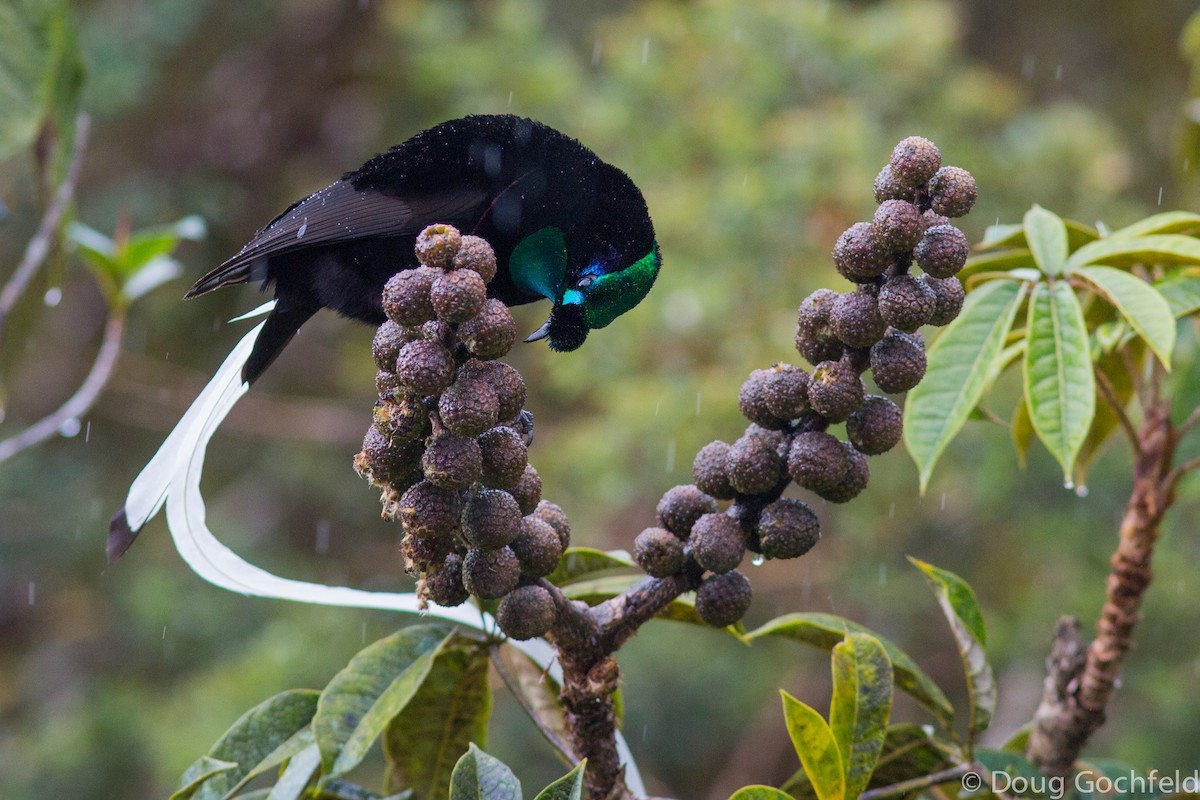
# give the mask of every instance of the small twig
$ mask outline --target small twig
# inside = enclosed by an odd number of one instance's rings
[[[1189,415],[1176,429],[1175,439],[1177,444],[1190,433],[1190,432],[1200,421],[1200,406],[1197,406]]]
[[[1196,456],[1180,464],[1167,473],[1164,479],[1164,484],[1168,492],[1173,491],[1176,484],[1184,475],[1200,467],[1200,456]]]
[[[1115,389],[1106,374],[1099,367],[1094,367],[1095,379],[1101,395],[1117,418],[1127,438],[1135,456],[1141,453],[1141,447],[1136,430],[1120,402]]]
[[[2,341],[4,325],[10,312],[50,252],[53,237],[73,196],[89,132],[90,120],[87,114],[81,113],[77,116],[75,140],[66,175],[59,186],[51,203],[44,214],[37,230],[27,245],[20,263],[0,292],[0,341]]]
[[[859,796],[859,800],[879,800],[908,794],[937,785],[959,780],[972,770],[973,765],[959,765],[951,768],[864,792]]]
[[[64,424],[70,420],[79,418],[91,409],[110,377],[118,358],[125,321],[124,310],[116,306],[106,324],[103,340],[91,370],[77,391],[56,411],[17,434],[0,442],[0,463],[22,451],[58,434]]]

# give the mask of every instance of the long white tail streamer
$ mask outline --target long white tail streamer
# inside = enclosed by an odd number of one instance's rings
[[[247,562],[218,540],[206,525],[206,509],[200,486],[206,450],[217,428],[250,386],[241,380],[241,372],[263,322],[243,337],[131,487],[125,510],[136,531],[166,503],[168,525],[175,545],[183,560],[197,575],[216,586],[245,595],[332,606],[379,609],[437,617],[492,634],[496,623],[487,613],[469,606],[446,608],[433,605],[422,611],[414,593],[375,592],[286,579]],[[524,641],[508,640],[555,680],[561,684],[562,672],[551,646],[543,639]],[[625,767],[625,781],[633,794],[644,797],[647,792],[625,738],[617,732],[618,755]],[[274,306],[273,301],[237,319],[244,319],[268,312]]]

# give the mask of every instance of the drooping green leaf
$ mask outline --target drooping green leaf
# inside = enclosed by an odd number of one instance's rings
[[[563,586],[595,574],[620,569],[627,569],[636,567],[627,552],[621,551],[606,551],[585,547],[572,547],[565,552],[557,568],[547,577],[549,581],[557,586]]]
[[[538,794],[535,800],[582,800],[584,789],[584,783],[586,760],[584,760],[563,777],[550,784]]]
[[[436,657],[453,636],[453,631],[441,625],[420,625],[404,629],[372,644],[358,653],[329,683],[321,694],[313,724],[314,736],[321,751],[323,771],[329,776],[341,775],[357,765],[390,722],[411,700],[427,677]]]
[[[784,707],[785,723],[795,750],[819,800],[842,800],[845,796],[845,779],[840,752],[832,730],[818,712],[781,690]]]
[[[314,742],[291,758],[283,772],[268,795],[267,800],[299,800],[313,776],[319,768],[321,762],[319,749]]]
[[[858,623],[839,616],[817,612],[800,612],[783,615],[767,622],[744,636],[750,642],[767,636],[791,639],[831,651],[850,633],[870,634],[883,646],[893,669],[895,684],[930,712],[944,727],[949,728],[954,716],[953,706],[935,682],[923,672],[913,659],[892,642]]]
[[[1095,265],[1075,270],[1070,273],[1084,279],[1121,312],[1130,325],[1145,341],[1168,372],[1171,368],[1171,357],[1176,333],[1175,318],[1167,301],[1157,290],[1144,281],[1127,272],[1109,267]]]
[[[779,789],[761,784],[743,787],[730,796],[729,800],[795,800],[791,795]]]
[[[1171,272],[1154,286],[1167,302],[1174,316],[1178,318],[1191,315],[1200,310],[1200,274],[1196,274],[1193,270],[1187,268]]]
[[[1036,264],[1043,274],[1052,277],[1062,274],[1068,255],[1068,236],[1067,229],[1062,219],[1054,213],[1035,204],[1024,216],[1023,227],[1026,241]]]
[[[388,724],[382,746],[390,767],[387,778],[387,792],[411,787],[418,800],[446,797],[449,787],[451,774],[456,763],[472,741],[486,746],[487,722],[491,712],[492,697],[488,681],[488,652],[486,646],[473,643],[467,645],[445,648],[435,659],[431,670],[410,703]]]
[[[906,397],[904,417],[904,441],[909,453],[920,469],[920,486],[923,494],[938,459],[945,448],[961,428],[970,412],[978,403],[993,365],[1001,353],[1007,335],[1026,292],[1026,284],[1009,281],[997,281],[985,285],[969,295],[959,316],[938,338],[929,349],[927,370],[924,378]]]
[[[1023,393],[1014,411],[1011,427],[1011,435],[1016,452],[1019,468],[1024,469],[1026,465],[1028,450],[1035,434],[1029,414],[1026,400]]]
[[[1065,266],[1069,269],[1076,269],[1091,264],[1100,263],[1123,268],[1138,263],[1149,264],[1191,264],[1200,263],[1200,240],[1189,236],[1174,234],[1158,234],[1126,239],[1114,240],[1110,237],[1085,245],[1070,255]]]
[[[866,787],[878,761],[884,740],[891,709],[893,693],[892,665],[882,644],[872,636],[862,633],[851,633],[832,651],[833,689],[829,724],[842,759],[846,797],[856,798]]]
[[[558,685],[545,670],[508,642],[499,647],[498,653],[500,664],[507,673],[506,681],[522,708],[527,713],[550,744],[561,751],[567,749],[566,744],[569,738],[558,694]]]
[[[988,392],[1003,373],[1024,355],[1026,344],[1023,335],[1010,345],[1005,347],[993,362],[984,381],[984,393]]]
[[[1066,282],[1058,281],[1053,284],[1038,284],[1031,297],[1027,326],[1028,342],[1024,366],[1025,391],[1031,420],[1039,439],[1062,466],[1065,480],[1071,482],[1074,462],[1093,421],[1095,409],[1095,386],[1088,335],[1077,297]]]
[[[511,770],[502,762],[471,744],[467,753],[460,758],[453,771],[449,796],[450,800],[522,800],[520,783]]]
[[[970,586],[954,573],[939,568],[910,556],[908,560],[919,568],[933,590],[945,617],[950,624],[966,673],[970,705],[970,715],[968,723],[968,741],[973,742],[976,734],[987,727],[996,711],[997,688],[993,672],[988,662],[986,650],[986,636],[982,614],[974,593]]]
[[[237,783],[232,786],[226,791],[220,800],[231,800],[236,797],[240,799],[244,787],[257,777],[276,769],[285,762],[314,743],[311,725],[307,725],[277,747],[268,755],[246,772]]]
[[[216,800],[223,797],[247,775],[264,771],[263,762],[276,766],[292,754],[288,743],[296,744],[296,735],[307,728],[313,717],[317,706],[318,692],[310,690],[288,690],[272,697],[243,714],[209,750],[208,756],[216,760],[237,764],[236,768],[224,771],[205,781],[194,795],[199,800]]]
[[[1170,211],[1156,214],[1112,232],[1105,238],[1109,241],[1118,241],[1129,240],[1149,235],[1168,234],[1189,234],[1200,232],[1200,214],[1186,211]]]
[[[189,800],[203,784],[215,776],[237,768],[238,764],[234,762],[224,761],[205,755],[198,759],[185,770],[178,783],[178,788],[170,796],[169,800]]]

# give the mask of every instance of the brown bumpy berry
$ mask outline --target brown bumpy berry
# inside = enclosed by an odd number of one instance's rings
[[[847,437],[849,441],[858,451],[868,455],[877,455],[891,450],[901,440],[903,425],[902,411],[899,406],[888,398],[876,395],[866,396],[861,408],[848,418],[846,425]]]
[[[416,536],[427,537],[447,535],[458,529],[462,504],[458,492],[440,488],[427,481],[421,481],[404,492],[395,511],[403,525],[405,532]]]
[[[759,544],[764,557],[771,559],[790,559],[805,555],[820,539],[820,528],[818,518],[808,505],[796,499],[782,498],[771,503],[764,507],[760,516],[758,527]]]
[[[424,323],[415,329],[419,338],[439,343],[450,349],[454,349],[455,332],[453,327],[450,323],[435,319]]]
[[[543,635],[549,630],[555,619],[556,611],[554,600],[549,591],[542,586],[529,585],[519,587],[503,597],[497,607],[496,620],[501,630],[508,638],[520,641],[532,639]]]
[[[532,464],[527,464],[518,481],[507,489],[517,502],[522,515],[533,513],[541,500],[542,482],[539,474]]]
[[[653,527],[644,529],[634,540],[634,560],[651,577],[664,578],[674,576],[682,570],[685,560],[683,542],[664,528]]]
[[[477,315],[482,308],[486,295],[486,286],[480,274],[470,270],[456,270],[444,274],[435,280],[431,288],[430,299],[438,319],[451,323],[462,323]]]
[[[415,250],[417,258],[423,265],[444,269],[450,267],[461,244],[461,233],[453,226],[442,224],[435,224],[427,227],[418,234],[415,244]]]
[[[921,217],[922,212],[913,204],[902,200],[886,200],[879,205],[874,215],[872,225],[876,238],[894,253],[910,252],[918,241],[922,232]]]
[[[441,395],[438,405],[440,419],[447,429],[462,436],[476,436],[495,426],[498,418],[498,401],[491,389],[485,382],[460,376]]]
[[[558,534],[564,553],[569,546],[570,542],[570,523],[565,511],[559,506],[547,500],[540,500],[533,512],[535,516],[551,525]]]
[[[790,364],[778,363],[770,368],[764,387],[764,398],[768,412],[778,418],[788,420],[797,419],[809,409],[808,398],[809,374],[803,370]]]
[[[417,442],[388,438],[373,425],[365,435],[360,453],[355,459],[355,468],[374,483],[393,483],[408,476],[420,459],[421,445]]]
[[[749,580],[738,571],[732,570],[727,572],[710,576],[702,583],[696,593],[695,607],[699,616],[708,624],[715,627],[726,627],[739,621],[749,609],[752,599],[752,592]]]
[[[521,565],[521,573],[525,578],[534,579],[550,575],[558,566],[563,553],[562,545],[557,533],[550,524],[532,514],[522,518],[518,535],[509,546],[516,555]]]
[[[843,345],[833,333],[830,324],[830,314],[833,304],[839,296],[837,292],[829,289],[818,289],[807,297],[799,307],[795,345],[800,355],[812,365],[825,360],[835,360],[841,357],[843,350]]]
[[[875,201],[880,204],[889,200],[898,200],[909,201],[913,199],[915,192],[913,188],[905,185],[898,180],[889,165],[885,165],[874,180],[873,189]]]
[[[401,347],[416,338],[411,329],[402,326],[389,319],[378,328],[372,342],[372,355],[379,369],[390,371],[394,369],[399,351]]]
[[[392,370],[380,370],[376,374],[376,387],[379,398],[386,401],[391,400],[398,400],[404,393],[400,386],[398,378]],[[393,364],[392,369],[396,366]]]
[[[693,465],[693,478],[700,491],[719,499],[732,499],[736,493],[729,481],[727,466],[729,445],[722,441],[713,441],[703,447],[696,455]]]
[[[731,485],[738,493],[750,495],[768,492],[778,484],[783,473],[783,465],[775,446],[765,438],[749,435],[744,435],[731,445],[727,457],[727,471]]]
[[[451,537],[442,536],[434,537],[420,537],[408,534],[401,539],[401,551],[407,573],[415,576],[427,572],[443,562],[450,552],[453,544]]]
[[[879,314],[888,325],[905,332],[913,332],[929,321],[935,309],[936,298],[928,286],[911,275],[905,274],[890,277],[879,290]]]
[[[462,577],[463,557],[456,553],[450,553],[441,565],[431,569],[424,582],[424,596],[436,604],[446,607],[459,606],[471,596],[463,584]]]
[[[822,498],[828,501],[836,503],[845,503],[857,496],[867,486],[869,479],[869,467],[867,457],[853,448],[847,443],[843,443],[844,448],[847,452],[848,464],[847,469],[839,483],[827,491],[819,493]]]
[[[520,578],[520,564],[515,554],[507,546],[494,550],[470,549],[465,556],[462,571],[464,585],[470,593],[484,600],[497,599],[506,595],[516,588]]]
[[[456,270],[469,269],[479,274],[486,284],[493,279],[497,270],[497,264],[494,252],[486,240],[472,235],[461,236],[458,250],[454,257],[452,266]]]
[[[909,187],[918,188],[930,181],[941,165],[940,151],[932,141],[920,136],[911,136],[902,140],[895,146],[889,163],[892,173],[897,181]]]
[[[939,225],[951,224],[950,219],[931,210],[927,210],[922,214],[921,221],[921,227],[922,233],[932,227]]]
[[[929,182],[929,192],[931,196],[931,206],[933,211],[947,217],[960,217],[968,214],[977,200],[977,187],[974,177],[967,170],[951,166],[940,168]]]
[[[527,449],[520,436],[508,427],[495,427],[480,435],[477,439],[482,454],[482,472],[480,480],[487,487],[501,489],[507,488],[515,484],[522,476],[528,462]]]
[[[420,460],[424,475],[427,480],[440,488],[453,490],[465,488],[479,479],[482,469],[482,459],[479,446],[474,439],[449,433],[436,436],[429,444]]]
[[[809,389],[809,400],[813,409],[831,422],[842,422],[860,405],[865,394],[865,387],[857,371],[847,363],[842,361],[827,361],[817,365],[814,369]]]
[[[767,383],[771,371],[764,369],[757,369],[751,372],[739,391],[738,400],[739,409],[747,419],[766,428],[775,429],[781,429],[787,425],[788,420],[780,418],[771,413],[767,407],[766,397]]]
[[[858,290],[841,294],[833,304],[830,314],[830,327],[835,336],[844,344],[853,348],[869,347],[881,338],[886,330],[886,324],[881,317],[878,304],[878,287],[872,286],[861,286]]]
[[[938,278],[948,278],[958,273],[964,265],[969,254],[969,244],[964,233],[955,226],[947,224],[933,226],[927,229],[914,251],[914,256],[918,265],[925,273]]]
[[[495,550],[510,544],[520,532],[522,516],[515,499],[505,491],[484,489],[470,492],[463,505],[461,516],[462,537],[474,547],[486,550]]]
[[[883,392],[891,394],[906,392],[918,384],[924,376],[926,368],[926,357],[923,345],[915,338],[898,331],[891,331],[870,350],[870,364],[874,381]]]
[[[870,281],[882,274],[892,262],[889,248],[879,240],[870,223],[860,222],[853,225],[841,234],[835,245],[833,252],[833,259],[838,272],[847,279],[857,283]]]
[[[422,396],[438,394],[449,386],[453,377],[455,365],[453,356],[446,348],[435,342],[422,340],[412,342],[401,348],[396,365],[396,375],[401,388],[410,393]]]
[[[460,368],[459,375],[483,381],[488,384],[498,399],[498,419],[503,420],[511,419],[520,413],[526,400],[526,386],[519,372],[508,364],[496,361],[481,361],[472,358]]]
[[[704,514],[717,511],[717,501],[693,485],[684,485],[671,488],[663,495],[656,508],[656,516],[660,525],[682,539],[686,539],[697,519]]]
[[[424,439],[430,431],[430,423],[428,413],[418,396],[402,395],[395,401],[379,401],[374,408],[374,426],[388,438],[399,440],[413,440]]]
[[[787,463],[788,472],[797,485],[820,494],[833,489],[840,483],[848,468],[846,449],[836,437],[825,432],[810,431],[797,434],[792,441]]]
[[[434,318],[435,314],[430,298],[430,291],[434,281],[441,275],[440,270],[427,267],[421,267],[414,269],[405,270],[391,277],[385,285],[382,296],[383,309],[388,318],[399,325],[406,326],[416,326]]]
[[[716,513],[702,515],[694,525],[689,539],[692,555],[701,567],[715,573],[724,573],[736,568],[742,560],[746,545],[746,536],[738,522],[728,515]]]
[[[965,296],[965,292],[962,284],[957,277],[938,279],[927,274],[919,276],[918,280],[922,281],[933,293],[935,298],[934,311],[929,320],[929,324],[937,326],[944,326],[956,319],[962,308]]]
[[[481,311],[477,316],[461,325],[459,329],[459,336],[473,356],[481,360],[492,360],[505,355],[515,343],[517,338],[517,327],[511,313],[505,304],[493,298],[486,300]]]

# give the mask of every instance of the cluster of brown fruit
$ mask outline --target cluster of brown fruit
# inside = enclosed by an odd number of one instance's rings
[[[748,550],[766,559],[797,558],[810,550],[821,536],[818,518],[804,501],[780,497],[791,481],[830,502],[847,502],[865,489],[870,475],[866,456],[884,453],[901,441],[902,409],[886,396],[868,394],[862,376],[869,369],[876,385],[886,395],[908,391],[925,376],[924,340],[915,332],[924,324],[946,325],[958,316],[965,293],[956,275],[969,255],[966,236],[948,220],[968,213],[976,199],[976,185],[970,173],[957,167],[942,167],[939,150],[926,138],[910,137],[900,142],[874,183],[878,208],[872,221],[856,223],[841,235],[832,254],[838,272],[858,286],[845,294],[820,288],[800,305],[795,343],[799,354],[814,366],[811,373],[783,362],[751,373],[739,392],[739,407],[751,424],[736,442],[713,441],[698,452],[693,465],[694,484],[669,489],[657,507],[659,526],[646,529],[635,540],[635,559],[649,575],[700,574],[695,607],[705,622],[721,627],[739,621],[751,604],[751,584],[737,569]],[[828,432],[830,425],[845,422],[846,442]],[[914,263],[924,274],[910,274]],[[719,501],[733,501],[723,511]]]
[[[461,604],[472,594],[483,600],[501,599],[496,616],[506,635],[523,640],[546,633],[556,614],[553,596],[536,581],[555,570],[569,541],[569,521],[560,507],[541,499],[541,480],[526,458],[533,418],[523,409],[527,389],[518,371],[497,360],[509,351],[518,337],[515,322],[505,304],[487,297],[486,286],[496,273],[496,257],[487,242],[443,224],[426,228],[415,241],[419,267],[397,273],[384,288],[383,304],[387,319],[373,339],[379,398],[355,468],[382,491],[383,516],[403,524],[402,550],[407,571],[418,578],[418,596],[446,607]]]

